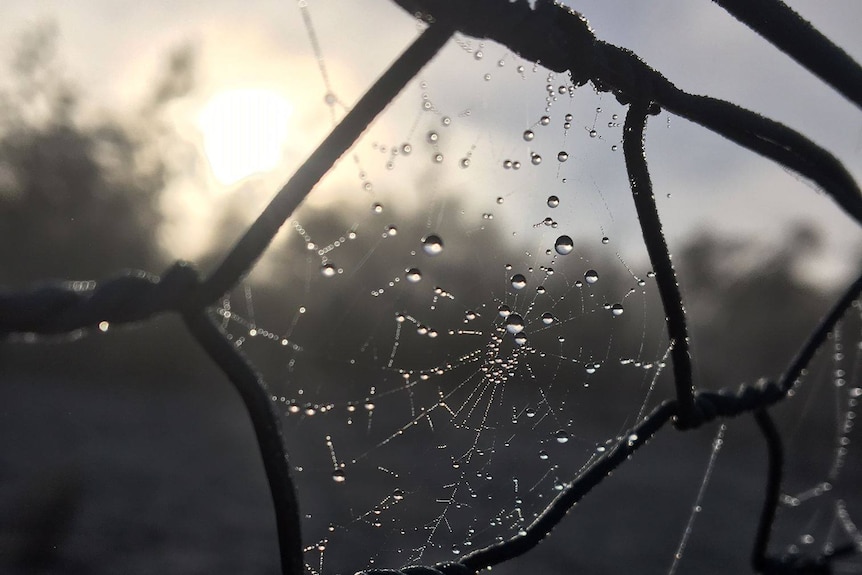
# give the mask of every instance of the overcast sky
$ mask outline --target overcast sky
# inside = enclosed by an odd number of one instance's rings
[[[173,112],[181,130],[192,130],[195,115],[210,96],[228,87],[262,86],[281,91],[293,104],[296,137],[290,141],[284,165],[262,181],[271,189],[298,165],[330,128],[329,111],[323,101],[325,90],[297,3],[291,1],[189,0],[142,2],[127,0],[84,0],[74,3],[43,0],[6,0],[0,25],[0,52],[10,54],[22,32],[40,21],[53,20],[59,27],[61,53],[69,78],[79,83],[88,102],[122,112],[134,112],[171,48],[189,42],[199,50],[199,89]],[[862,175],[862,117],[857,109],[708,0],[576,0],[571,4],[588,17],[598,37],[632,49],[686,91],[725,98],[793,126],[837,155],[859,180]],[[662,114],[648,128],[647,152],[671,244],[695,230],[712,227],[747,236],[774,237],[792,221],[811,222],[828,234],[829,250],[814,273],[835,274],[858,252],[862,233],[831,201],[777,166],[678,118]],[[541,114],[546,73],[527,64],[526,80],[516,85],[513,68],[521,62],[499,46],[485,45],[486,60],[475,64],[454,41],[424,74],[429,94],[454,112],[470,109],[474,114],[463,117],[463,136],[452,136],[452,147],[473,140],[478,158],[485,151],[506,155],[523,130],[536,122]],[[308,4],[335,94],[350,106],[394,57],[417,35],[417,24],[388,0],[309,0]],[[862,36],[858,32],[862,6],[857,0],[798,0],[789,3],[859,61],[862,57]],[[603,192],[589,201],[603,231],[615,226],[616,237],[637,237],[627,211],[631,200],[615,190],[625,184],[625,173],[616,168],[611,175],[570,176],[583,187]],[[592,103],[571,104],[580,113],[567,140],[558,138],[547,146],[570,145],[579,161],[595,166],[610,165],[623,157],[607,152],[617,136],[612,131],[600,132],[599,145],[590,152],[583,128],[606,126],[611,109],[623,111],[610,97],[597,97],[608,113],[600,117],[582,111],[595,109]],[[411,136],[413,127],[398,129],[394,115],[376,136],[393,144]],[[476,184],[496,179],[473,172],[468,180],[457,174],[441,181]],[[167,203],[179,227],[190,225],[178,212],[188,208],[189,202]],[[484,72],[494,75],[489,94],[476,95]],[[417,107],[413,101],[403,119],[413,121]],[[499,58],[507,59],[507,68],[494,69]],[[539,180],[524,180],[524,186],[544,186]],[[541,216],[541,208],[529,213],[528,221]],[[360,153],[370,154],[368,141]],[[331,201],[321,192],[319,201]]]

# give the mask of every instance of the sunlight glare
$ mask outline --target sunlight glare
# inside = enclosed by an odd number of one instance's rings
[[[288,134],[288,119],[292,110],[288,101],[274,91],[259,89],[237,89],[218,93],[209,100],[199,115],[198,125],[202,135],[204,150],[214,176],[222,184],[229,185],[249,176],[271,170],[281,161]]]

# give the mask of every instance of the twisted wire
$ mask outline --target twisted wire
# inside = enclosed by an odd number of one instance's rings
[[[120,276],[99,282],[91,281],[63,282],[40,285],[28,290],[17,292],[0,292],[0,334],[10,333],[61,334],[92,327],[104,321],[121,324],[146,320],[155,314],[183,309],[189,302],[198,285],[198,274],[192,266],[184,262],[177,262],[161,277],[137,270],[127,272]]]

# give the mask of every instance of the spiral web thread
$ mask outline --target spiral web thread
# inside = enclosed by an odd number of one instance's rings
[[[829,572],[833,557],[862,553],[859,542],[812,557],[767,555],[767,547],[780,496],[784,444],[770,417],[769,408],[784,399],[862,289],[862,276],[852,283],[806,341],[780,379],[718,392],[699,392],[693,382],[684,307],[662,230],[644,155],[644,130],[648,117],[663,109],[691,120],[816,182],[851,217],[862,224],[862,196],[853,178],[831,154],[792,129],[728,102],[684,93],[630,52],[597,39],[581,15],[546,0],[501,4],[495,0],[439,0],[396,0],[397,4],[427,24],[427,28],[369,90],[273,199],[211,275],[202,279],[190,264],[178,261],[161,278],[141,271],[98,282],[73,282],[38,286],[22,292],[0,294],[0,332],[5,338],[14,334],[62,334],[96,328],[102,321],[117,324],[139,322],[166,311],[180,314],[191,334],[236,387],[251,418],[265,467],[276,515],[283,573],[297,575],[305,571],[297,497],[277,416],[265,384],[212,314],[223,294],[237,285],[266,249],[278,230],[320,179],[352,145],[369,124],[456,32],[467,36],[496,41],[521,56],[556,72],[568,72],[577,86],[590,82],[599,91],[610,92],[627,107],[622,143],[630,185],[667,320],[676,397],[663,401],[573,479],[521,534],[466,555],[454,563],[365,571],[369,574],[466,574],[508,561],[532,549],[560,523],[571,508],[670,421],[679,430],[694,429],[710,421],[752,415],[766,443],[769,458],[765,498],[752,555],[752,567],[762,573],[800,573]],[[862,105],[862,70],[850,57],[778,0],[714,0],[718,4],[858,106]],[[839,503],[836,515],[852,527],[852,521]]]

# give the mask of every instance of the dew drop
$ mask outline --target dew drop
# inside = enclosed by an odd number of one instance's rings
[[[549,312],[544,312],[541,317],[543,324],[548,325],[552,324],[554,321],[554,315]]]
[[[614,316],[619,316],[623,314],[624,313],[624,309],[622,305],[623,304],[618,303],[611,305],[611,311]]]
[[[542,158],[539,154],[535,153],[531,154],[531,162],[533,165],[537,165],[541,164],[542,160]]]
[[[440,237],[434,234],[431,234],[423,238],[422,237],[423,251],[430,256],[435,256],[440,254],[443,250],[443,243]]]
[[[442,163],[444,158],[443,159],[443,155],[440,153],[438,153],[433,156],[433,161],[436,163]]]
[[[397,488],[393,491],[392,496],[394,500],[399,501],[404,499],[404,492],[401,488]]]
[[[589,135],[592,139],[593,138],[597,137],[597,131],[595,130],[591,130],[589,131]]]
[[[435,143],[438,141],[439,137],[438,133],[434,131],[430,131],[427,135],[427,141],[430,143]]]
[[[563,162],[567,161],[569,157],[567,152],[563,151],[561,151],[557,154],[557,158],[559,162]]]
[[[384,232],[386,236],[396,236],[398,232],[397,228],[395,226],[391,225],[385,228]]]
[[[550,122],[550,118],[547,116],[542,116],[540,119],[540,123],[544,126],[549,125]]]
[[[562,235],[557,238],[555,245],[555,249],[558,254],[562,255],[566,255],[572,252],[574,248],[573,241],[571,237],[566,235]]]
[[[498,312],[499,316],[504,318],[508,317],[511,313],[511,309],[507,305],[503,304],[498,307]]]
[[[586,271],[584,275],[585,281],[589,284],[594,284],[600,279],[596,270],[591,269]]]
[[[344,483],[346,479],[346,475],[343,469],[335,469],[332,474],[332,479],[337,483]]]
[[[332,277],[337,274],[337,270],[335,266],[330,263],[326,263],[321,268],[321,274],[325,277]]]
[[[524,346],[527,342],[527,338],[525,334],[521,333],[515,335],[514,340],[515,344],[519,346]]]
[[[538,455],[541,460],[547,460],[549,457],[548,453],[544,450],[540,450]]]
[[[459,163],[460,167],[465,169],[469,167],[471,162],[471,160],[470,159],[465,157],[461,159]]]
[[[371,208],[373,213],[379,214],[383,212],[383,205],[379,203],[374,203]]]
[[[516,274],[511,277],[511,284],[513,288],[519,290],[525,288],[527,284],[526,278],[521,274]]]
[[[567,431],[560,429],[555,434],[555,438],[558,443],[563,444],[569,442],[569,434]]]
[[[569,113],[565,115],[564,120],[567,122],[572,122],[573,120],[573,115]]]
[[[560,202],[558,197],[554,195],[552,195],[547,198],[547,205],[552,208],[557,208]]]
[[[412,148],[411,144],[407,143],[404,143],[401,147],[401,151],[403,155],[408,155],[412,152]]]
[[[518,314],[512,314],[507,317],[506,326],[506,330],[510,333],[517,334],[523,331],[524,327],[524,321],[522,317]]]
[[[523,132],[523,139],[526,141],[531,141],[534,139],[535,135],[533,131],[528,129]]]
[[[422,278],[421,271],[416,268],[410,268],[406,273],[405,277],[406,277],[407,281],[412,282],[410,283],[415,283],[419,282]]]

